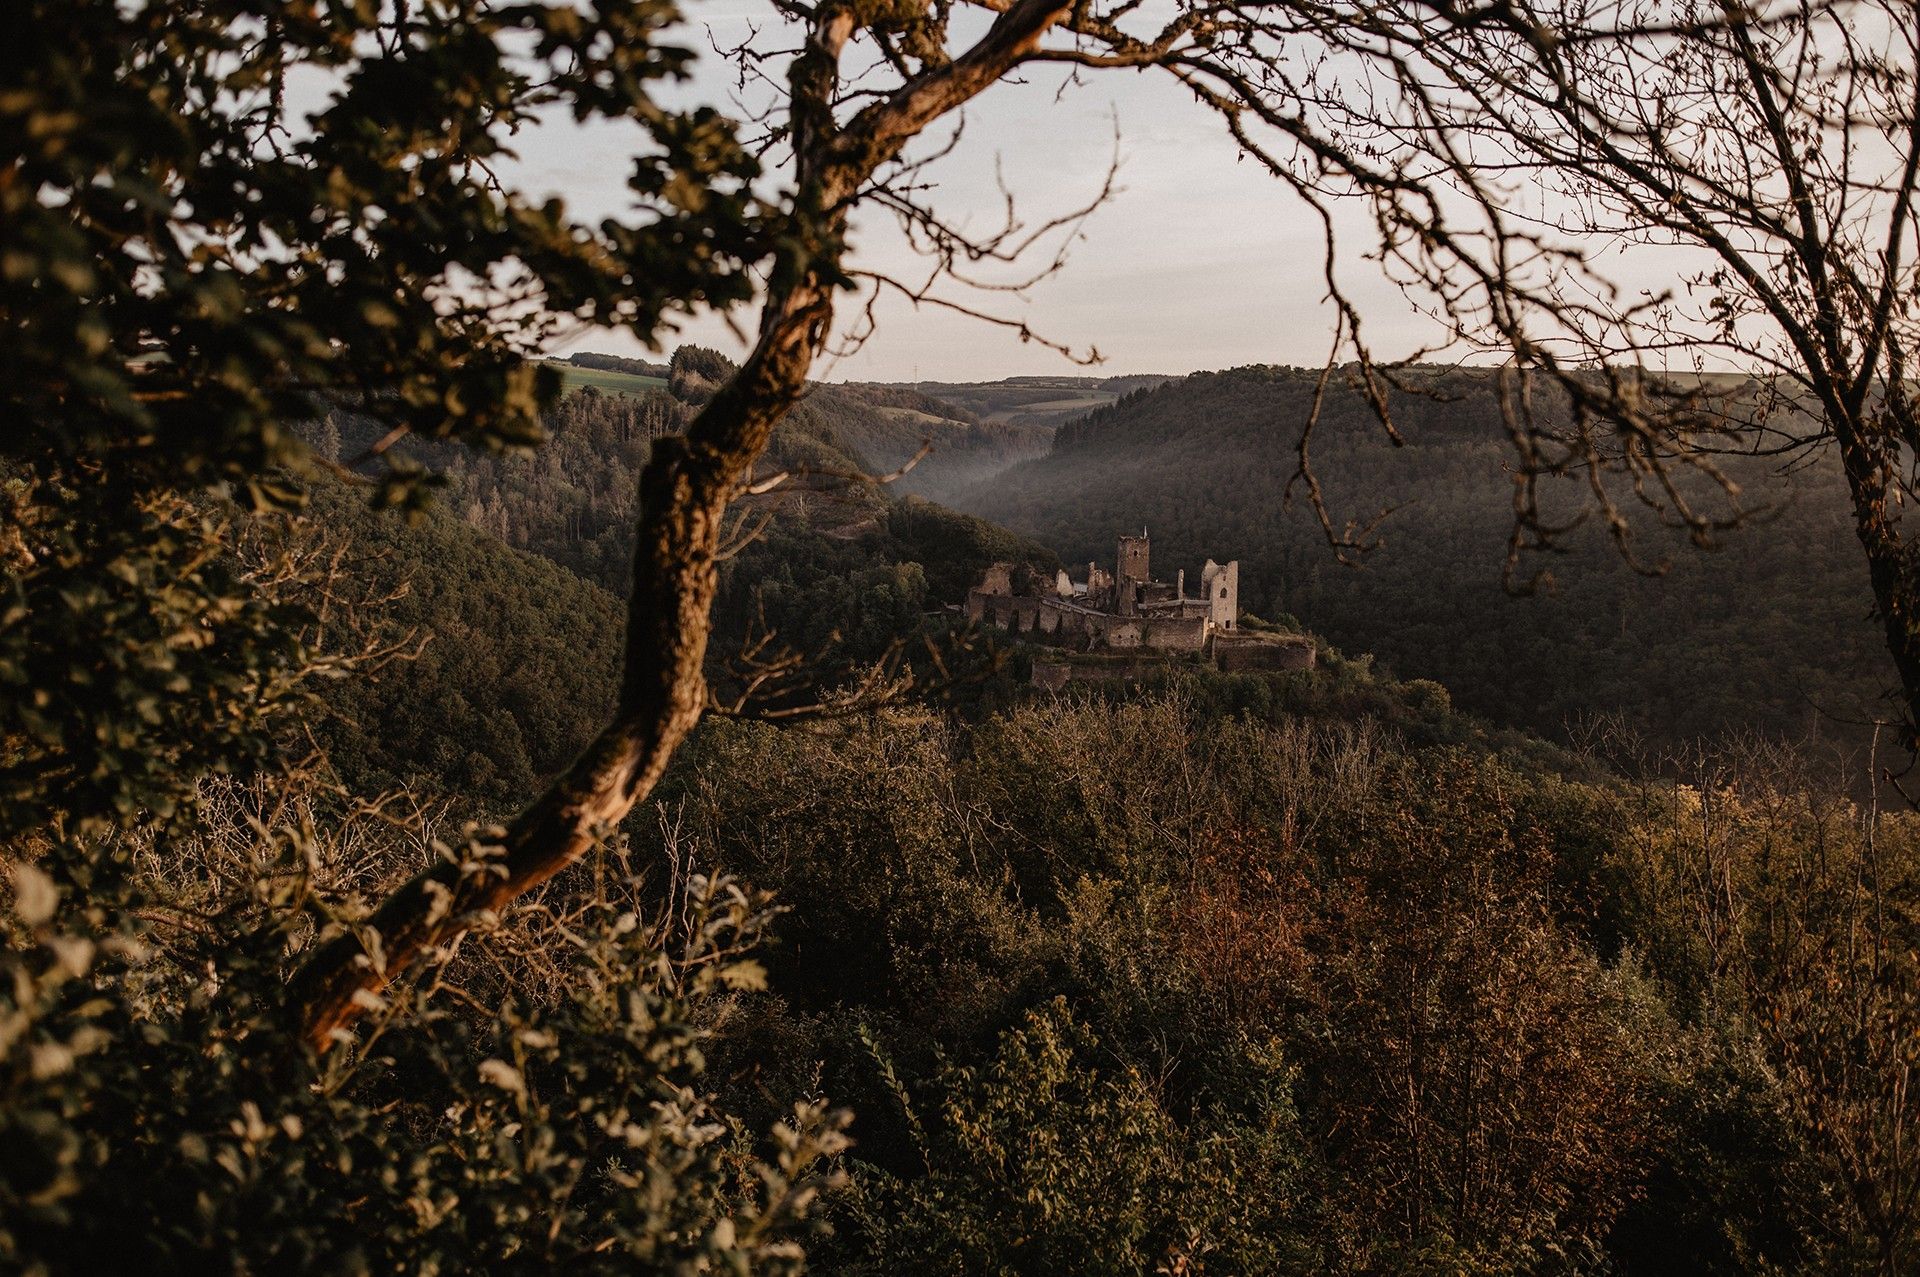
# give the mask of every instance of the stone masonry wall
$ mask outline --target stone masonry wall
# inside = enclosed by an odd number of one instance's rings
[[[1316,649],[1311,641],[1304,639],[1271,639],[1263,637],[1229,638],[1217,636],[1214,643],[1214,660],[1219,669],[1228,672],[1288,671],[1313,669],[1316,663]]]

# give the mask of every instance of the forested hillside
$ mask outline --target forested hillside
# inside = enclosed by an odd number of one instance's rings
[[[394,448],[396,464],[430,467],[445,484],[434,507],[412,527],[370,520],[328,489],[320,499],[379,580],[396,558],[419,561],[425,575],[387,608],[392,620],[456,638],[430,646],[413,672],[378,680],[367,713],[393,721],[391,737],[403,758],[467,750],[458,787],[479,796],[498,793],[501,780],[552,774],[585,743],[607,699],[623,619],[615,598],[627,589],[638,478],[654,439],[679,429],[706,379],[694,366],[719,357],[689,349],[674,358],[674,387],[627,396],[585,388],[566,396],[546,417],[544,444],[530,455],[483,456],[429,442],[405,441]],[[920,683],[973,690],[1005,656],[930,617],[958,598],[995,561],[1021,562],[1050,574],[1060,563],[1043,545],[869,478],[877,470],[861,447],[907,448],[884,410],[923,414],[932,405],[909,391],[858,387],[817,393],[781,424],[762,468],[791,481],[740,500],[715,610],[709,674],[723,700],[752,691],[755,710],[792,709],[831,689],[866,678],[886,681],[916,669]],[[303,428],[329,456],[353,458],[378,437],[377,426],[340,410]],[[508,639],[506,651],[472,640],[475,607],[555,616],[556,630],[539,624]],[[514,716],[496,731],[466,718],[466,685],[493,679],[511,683]],[[445,737],[426,732],[414,709],[444,698],[467,729]],[[388,749],[355,741],[348,754]],[[583,676],[600,680],[589,695],[578,683]],[[502,562],[499,541],[519,552]],[[442,671],[471,676],[445,683]]]
[[[823,1205],[834,1232],[813,1245],[815,1265],[834,1272],[1142,1273],[1199,1257],[1225,1272],[1540,1268],[1658,1273],[1857,1263],[1853,1207],[1833,1189],[1834,1146],[1868,1132],[1892,1063],[1856,1061],[1846,1084],[1866,1107],[1819,1120],[1823,1039],[1766,1016],[1858,975],[1823,949],[1822,928],[1867,925],[1851,877],[1867,853],[1846,804],[1766,749],[1702,753],[1695,776],[1722,796],[1709,814],[1690,790],[1484,730],[1452,710],[1442,688],[1384,680],[1361,658],[1329,656],[1314,674],[1220,676],[1187,671],[1163,687],[1069,699],[1006,697],[961,716],[908,701],[802,727],[710,719],[627,836],[641,862],[716,867],[773,892],[789,912],[759,923],[768,989],[704,1021],[716,1102],[755,1129],[780,1120],[788,1095],[823,1091],[854,1108],[845,1183]],[[315,521],[368,552],[376,580],[420,587],[380,608],[388,623],[458,639],[457,659],[404,661],[329,695],[336,749],[385,760],[376,775],[475,811],[474,798],[527,792],[534,779],[503,740],[540,768],[610,692],[614,600],[539,557],[488,552],[496,520],[456,517],[476,499],[553,558],[567,556],[566,526],[533,518],[555,486],[591,486],[583,470],[634,408],[575,395],[550,418],[550,469],[522,459],[458,468],[446,509],[411,530],[324,492]],[[979,520],[859,488],[823,508],[785,507],[726,569],[717,613],[723,649],[763,623],[809,649],[867,656],[927,632],[927,610],[995,557],[1050,564],[1045,552]],[[1775,953],[1730,958],[1722,926],[1813,901],[1819,926],[1767,938]],[[550,967],[530,957],[501,973],[456,969],[443,980],[534,999]],[[449,752],[411,726],[447,696],[472,707],[455,739],[488,741],[485,753]],[[1896,897],[1912,887],[1911,824],[1879,826]],[[1688,868],[1704,856],[1728,867],[1731,897],[1704,908]],[[1779,839],[1829,850],[1783,878],[1766,870],[1768,849]],[[546,906],[568,917],[603,891],[576,874]],[[784,455],[825,456],[833,440],[795,431]],[[600,464],[628,471],[641,454],[612,448]],[[498,618],[549,617],[529,632]]]
[[[1374,653],[1402,676],[1439,679],[1470,710],[1555,735],[1575,716],[1618,712],[1646,732],[1674,741],[1740,727],[1857,742],[1893,677],[1874,623],[1856,541],[1825,466],[1783,478],[1761,461],[1733,462],[1750,504],[1771,509],[1710,552],[1663,544],[1649,527],[1640,540],[1644,554],[1671,560],[1665,576],[1645,577],[1624,563],[1595,525],[1564,537],[1563,551],[1532,563],[1551,570],[1555,587],[1531,597],[1510,597],[1500,578],[1513,511],[1509,454],[1487,372],[1427,377],[1434,394],[1394,394],[1391,409],[1407,444],[1393,447],[1358,394],[1335,379],[1314,442],[1314,463],[1336,519],[1365,519],[1396,506],[1359,570],[1338,564],[1305,500],[1283,500],[1299,430],[1309,415],[1317,373],[1272,367],[1201,374],[1136,394],[1060,429],[1052,452],[961,494],[961,507],[1041,539],[1070,561],[1110,557],[1116,533],[1147,526],[1161,575],[1214,558],[1240,558],[1242,606],[1262,616],[1289,614],[1346,649]]]
[[[855,383],[815,383],[804,402],[783,422],[775,437],[788,443],[767,456],[768,469],[796,463],[891,477],[895,490],[940,500],[1015,463],[1044,453],[1051,442],[1053,418],[1040,425],[1022,413],[976,412],[963,400],[947,400],[908,386]],[[613,408],[614,413],[635,412],[653,424],[684,421],[686,406],[700,404],[733,365],[716,351],[683,346],[666,365],[594,353],[574,354],[562,368],[568,388],[644,402],[646,408]],[[1091,378],[1093,391],[1024,390],[1057,399],[1067,393],[1072,413],[1113,399],[1118,390],[1101,391]],[[798,439],[819,440],[836,456],[808,456]]]
[[[710,673],[719,705],[619,834],[471,948],[439,954],[334,1088],[283,1089],[273,1058],[237,1048],[277,1031],[252,1013],[312,950],[305,916],[356,918],[426,860],[486,854],[487,823],[527,802],[605,720],[625,618],[616,594],[574,570],[616,575],[622,494],[678,400],[575,394],[558,404],[533,457],[482,459],[414,444],[414,464],[445,464],[443,500],[412,518],[368,508],[368,487],[319,482],[298,518],[277,518],[224,552],[332,678],[268,708],[257,769],[198,781],[190,829],[115,834],[148,947],[100,966],[110,997],[33,1006],[33,1042],[115,1044],[46,1077],[17,1069],[5,1120],[29,1125],[37,1158],[0,1176],[0,1193],[53,1195],[0,1243],[70,1273],[164,1251],[185,1271],[205,1255],[244,1249],[263,1268],[339,1257],[344,1243],[387,1256],[494,1256],[420,1201],[480,1194],[500,1212],[566,1212],[541,1254],[559,1262],[642,1247],[670,1225],[589,1166],[674,1167],[672,1205],[695,1219],[753,1219],[762,1197],[729,1187],[723,1166],[786,1167],[816,1200],[813,1271],[1059,1274],[1501,1271],[1679,1273],[1857,1267],[1908,1242],[1875,1238],[1870,1211],[1901,1172],[1870,1149],[1899,1129],[1904,1058],[1860,1026],[1904,1026],[1912,1008],[1834,939],[1901,928],[1920,862],[1911,816],[1860,817],[1784,752],[1707,749],[1682,787],[1617,756],[1556,750],[1462,716],[1439,685],[1384,678],[1364,655],[1326,654],[1315,672],[1231,675],[1184,667],[1156,686],[1055,698],[1020,689],[1017,665],[968,667],[938,606],[997,558],[1051,568],[1051,553],[985,521],[863,485],[748,502],[741,525],[761,530],[723,565]],[[735,660],[767,632],[813,660],[728,714],[753,674]],[[849,465],[837,439],[803,416],[777,442],[779,464]],[[192,1230],[89,1226],[140,1193]],[[834,699],[902,645],[930,642],[870,699]],[[650,1115],[640,1155],[598,1125],[608,1103]],[[365,425],[345,412],[307,429],[336,452],[364,446]],[[88,1166],[49,1186],[33,1170],[63,1147],[88,1149]],[[217,1040],[129,1036],[118,1024],[200,1025]],[[8,933],[62,944],[28,902]],[[384,1188],[355,1173],[362,1158],[414,1168]],[[233,1193],[224,1168],[241,1156],[263,1189]],[[26,854],[66,880],[63,853],[29,838]],[[211,969],[228,995],[200,1012],[194,984]],[[952,702],[939,684],[972,675],[987,693]],[[542,1149],[539,1175],[517,1168],[522,1131]],[[827,715],[788,725],[778,716],[823,697]],[[181,1142],[211,1151],[156,1179]]]
[[[1901,1061],[1853,1055],[1847,1028],[1775,1013],[1846,988],[1848,1016],[1903,1014],[1830,939],[1882,926],[1855,887],[1870,855],[1888,900],[1911,899],[1917,858],[1911,817],[1884,818],[1870,844],[1847,805],[1765,750],[1711,754],[1701,764],[1715,798],[1478,730],[1433,685],[1398,685],[1337,656],[1312,673],[1222,676],[1189,670],[1157,689],[1017,699],[962,715],[908,700],[793,727],[712,716],[621,835],[488,935],[489,950],[449,953],[395,999],[410,1012],[375,1039],[383,1053],[332,1088],[283,1089],[268,1057],[243,1052],[249,1007],[311,943],[255,876],[289,873],[300,910],[352,917],[415,867],[529,798],[596,726],[614,689],[620,608],[607,592],[443,509],[412,522],[366,510],[361,491],[327,485],[275,536],[342,577],[256,582],[286,599],[337,599],[315,654],[399,647],[279,710],[275,760],[258,774],[202,781],[192,831],[127,844],[151,949],[108,963],[114,997],[32,1011],[36,1042],[78,1027],[115,1044],[76,1068],[15,1080],[10,1109],[38,1119],[32,1146],[94,1150],[1,1244],[80,1273],[166,1248],[177,1268],[240,1247],[264,1267],[336,1258],[346,1242],[384,1255],[493,1256],[446,1212],[422,1221],[419,1200],[476,1194],[503,1212],[567,1211],[543,1256],[573,1261],[669,1227],[589,1167],[639,1161],[597,1122],[603,1103],[646,1114],[667,1159],[677,1112],[729,1115],[692,1145],[733,1162],[839,1150],[817,1191],[813,1271],[1060,1274],[1502,1271],[1714,1272],[1856,1266],[1874,1251],[1858,1203],[1895,1172],[1852,1151],[1884,1130]],[[910,499],[855,542],[782,516],[723,586],[722,633],[756,595],[777,617],[860,616],[870,645],[919,633],[917,601],[1022,546],[989,526]],[[120,1020],[178,1024],[210,964],[230,993],[213,1011],[220,1049],[113,1038]],[[191,1230],[85,1228],[137,1191],[198,1221]],[[672,1179],[678,1209],[752,1217],[716,1168]],[[356,1176],[359,1157],[413,1168],[395,1184]],[[16,1197],[42,1186],[31,1160],[0,1181]],[[240,1156],[261,1188],[237,1195],[224,1168]],[[528,1124],[548,1176],[517,1169]],[[181,1140],[211,1150],[158,1178]],[[1797,922],[1777,934],[1761,924],[1791,901]],[[151,1138],[119,1135],[131,1104]]]
[[[400,651],[395,660],[325,686],[327,713],[314,721],[331,766],[358,792],[373,793],[391,785],[419,786],[437,798],[456,798],[468,812],[497,814],[514,806],[585,747],[610,711],[625,620],[619,600],[594,583],[536,555],[512,549],[442,509],[411,521],[369,511],[361,492],[330,484],[314,492],[308,535],[339,556],[361,595],[381,601],[356,617]]]

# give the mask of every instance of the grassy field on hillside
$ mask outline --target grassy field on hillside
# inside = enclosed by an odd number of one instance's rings
[[[604,394],[637,396],[666,386],[666,379],[607,370],[590,369],[557,362],[552,365],[561,371],[566,389],[570,392],[590,386]]]

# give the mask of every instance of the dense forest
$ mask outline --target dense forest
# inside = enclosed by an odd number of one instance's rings
[[[1389,406],[1405,446],[1391,443],[1364,397],[1338,377],[1329,387],[1314,438],[1313,461],[1337,526],[1391,511],[1355,568],[1341,564],[1299,487],[1286,499],[1299,434],[1313,407],[1317,371],[1248,368],[1194,376],[1135,394],[1059,429],[1052,451],[953,499],[963,508],[1038,538],[1072,562],[1110,558],[1116,533],[1148,527],[1161,576],[1213,559],[1240,559],[1242,607],[1264,617],[1291,616],[1345,648],[1372,653],[1401,675],[1442,681],[1464,708],[1564,740],[1570,725],[1598,714],[1619,715],[1641,732],[1675,742],[1742,728],[1857,748],[1872,734],[1861,724],[1890,715],[1883,698],[1894,680],[1875,625],[1848,511],[1837,498],[1831,455],[1783,474],[1767,460],[1734,458],[1729,464],[1755,517],[1705,550],[1664,535],[1653,517],[1641,519],[1634,548],[1653,575],[1628,564],[1596,520],[1560,538],[1554,552],[1527,559],[1523,572],[1550,571],[1551,585],[1515,598],[1501,578],[1513,516],[1512,456],[1489,372],[1416,373]]]
[[[936,405],[904,390],[857,386],[818,389],[774,434],[763,468],[792,481],[737,503],[734,546],[721,572],[710,673],[725,698],[752,688],[758,702],[795,702],[862,669],[883,684],[918,663],[922,680],[975,691],[1008,655],[930,618],[949,609],[994,561],[1017,562],[1051,574],[1060,562],[1041,545],[903,490],[905,482],[879,482],[871,455],[908,460],[919,450],[921,424],[870,414],[874,404],[927,416]],[[561,645],[611,662],[615,651],[605,633],[628,579],[638,478],[654,441],[676,430],[711,379],[731,366],[715,352],[684,346],[672,357],[669,387],[628,396],[588,388],[567,396],[546,419],[543,445],[531,455],[491,457],[409,440],[396,449],[391,464],[434,471],[441,512],[418,529],[367,533],[371,536],[453,537],[446,516],[569,570],[561,575],[588,595],[562,609],[600,628],[593,643]],[[325,457],[352,457],[378,437],[378,426],[354,411],[335,411],[300,427]],[[587,739],[576,732],[565,750],[535,750],[548,775]],[[549,657],[513,664],[514,677],[535,680],[550,675]],[[462,704],[458,684],[421,689],[422,705],[444,694]],[[484,746],[498,754],[517,750],[517,728]],[[471,583],[491,569],[474,563],[460,567],[456,578]],[[404,617],[418,592],[394,604]],[[986,466],[988,453],[974,452],[968,463]]]
[[[283,1089],[263,1008],[314,943],[303,917],[353,917],[431,858],[472,846],[593,739],[617,691],[623,562],[639,468],[702,391],[698,353],[676,358],[673,386],[638,397],[575,392],[550,411],[538,449],[494,458],[409,442],[392,463],[439,475],[437,498],[412,516],[373,508],[366,485],[312,477],[302,513],[249,519],[206,505],[226,570],[299,630],[306,688],[260,706],[257,762],[185,794],[190,825],[111,832],[114,857],[28,835],[9,925],[28,979],[8,1087],[5,1255],[53,1274],[138,1262],[172,1272],[242,1253],[252,1269],[431,1263],[596,1267],[595,1256],[750,1254],[768,1272],[806,1252],[813,1272],[1066,1273],[1897,1271],[1915,1244],[1905,1094],[1914,1005],[1857,938],[1906,954],[1920,876],[1920,824],[1860,808],[1798,752],[1749,739],[1660,749],[1618,724],[1555,746],[1461,711],[1440,682],[1395,680],[1356,647],[1304,673],[1230,676],[1178,665],[1156,683],[1058,698],[1024,689],[1023,654],[966,631],[947,607],[989,562],[1059,563],[1037,542],[856,476],[872,466],[817,408],[784,422],[766,466],[812,477],[745,501],[715,607],[711,712],[647,806],[473,953],[448,951],[390,996],[373,1049],[340,1061],[321,1090]],[[1223,386],[1206,419],[1292,375],[1238,373],[1143,393],[1065,431],[1046,465],[1148,448],[1191,449],[1173,390]],[[140,920],[141,947],[82,957],[42,900],[90,863]],[[375,427],[344,406],[301,427],[336,465],[368,447]],[[471,1235],[456,1200],[479,1202],[510,1238],[519,1219],[559,1220],[536,1246]],[[370,1159],[412,1169],[374,1190],[353,1168]],[[156,1223],[99,1228],[137,1194]],[[1376,468],[1405,456],[1336,434]],[[1175,564],[1181,522],[1152,525]],[[1463,478],[1475,451],[1441,449]],[[10,499],[45,503],[22,475]]]
[[[352,915],[463,825],[511,811],[590,737],[614,691],[619,623],[614,596],[566,567],[567,526],[517,552],[460,511],[480,495],[514,513],[535,488],[477,489],[475,470],[450,482],[446,505],[408,522],[336,484],[236,549],[236,566],[296,608],[338,608],[310,639],[340,673],[276,711],[274,762],[200,784],[192,830],[128,846],[127,875],[149,917],[142,955],[102,954],[76,1001],[52,978],[21,1024],[36,1052],[12,1076],[7,1120],[35,1152],[7,1169],[6,1254],[50,1272],[88,1272],[132,1260],[188,1272],[212,1253],[245,1253],[256,1268],[428,1262],[589,1266],[670,1228],[779,1226],[783,1204],[734,1184],[726,1167],[832,1155],[804,1236],[817,1272],[1015,1273],[1846,1270],[1911,1244],[1909,1215],[1879,1216],[1903,1185],[1901,1055],[1856,1054],[1859,1019],[1907,1024],[1913,1009],[1831,939],[1883,927],[1873,902],[1910,900],[1920,869],[1920,828],[1906,815],[1866,823],[1787,754],[1754,745],[1697,751],[1683,785],[1621,743],[1574,754],[1464,719],[1437,685],[1397,683],[1334,653],[1312,674],[1177,674],[1159,686],[1063,699],[1022,695],[1001,669],[995,695],[946,704],[917,697],[786,723],[713,716],[622,835],[491,937],[493,958],[451,954],[393,1004],[414,1009],[322,1092],[285,1091],[241,1046],[248,1021],[222,999],[198,1010],[197,970],[237,997],[296,962],[308,942],[254,878],[298,857],[300,907]],[[1046,552],[922,501],[867,495],[860,534],[780,508],[723,591],[721,631],[762,610],[801,631],[832,616],[871,653],[941,622],[922,609],[993,558]],[[622,1192],[641,1167],[590,1114],[606,1103],[653,1112],[645,1146],[686,1225]],[[561,1224],[541,1245],[505,1250],[467,1231],[454,1199]],[[26,879],[12,909],[20,953],[71,962]],[[608,999],[655,964],[671,975],[628,1020]],[[552,417],[553,457],[606,400],[581,395]],[[95,1226],[137,1192],[166,1229]],[[352,1171],[366,1157],[412,1168],[376,1189]],[[704,1136],[671,1125],[679,1112],[729,1115]],[[209,1015],[225,1046],[203,1054],[186,1027]],[[139,1103],[151,1136],[127,1140],[123,1106]],[[485,473],[548,477],[539,455]],[[189,1035],[137,1044],[138,1022]],[[308,569],[260,572],[292,548]],[[48,1069],[59,1042],[87,1064]],[[1881,893],[1857,890],[1870,855]],[[1780,846],[1822,849],[1782,867]]]

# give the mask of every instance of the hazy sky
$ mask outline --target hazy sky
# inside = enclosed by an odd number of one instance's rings
[[[890,298],[881,304],[878,329],[857,353],[818,365],[817,374],[833,380],[957,380],[1046,373],[1182,372],[1255,363],[1312,363],[1324,358],[1331,336],[1332,314],[1323,306],[1320,224],[1277,183],[1239,156],[1220,123],[1162,74],[1130,72],[1094,73],[1060,93],[1064,72],[1049,70],[989,90],[969,108],[961,148],[937,170],[943,186],[935,198],[948,217],[984,229],[1001,220],[996,163],[1029,225],[1077,209],[1097,194],[1118,145],[1120,190],[1086,225],[1065,269],[1022,296],[954,291],[955,298],[1024,320],[1049,338],[1105,356],[1098,368],[1080,370],[1052,351],[979,321]],[[547,126],[520,139],[520,183],[536,194],[561,193],[580,213],[601,216],[623,207],[629,134],[611,127],[579,128],[569,122]],[[1362,296],[1373,342],[1388,353],[1414,345],[1431,331],[1357,254],[1342,276]],[[925,273],[887,219],[856,226],[854,264],[908,276]],[[758,8],[747,0],[686,6],[693,21],[712,25],[724,44]],[[625,333],[594,331],[561,348],[640,355],[643,349]],[[703,100],[724,104],[732,73],[710,54],[693,90]],[[724,324],[708,318],[691,326],[677,339],[739,350]]]

